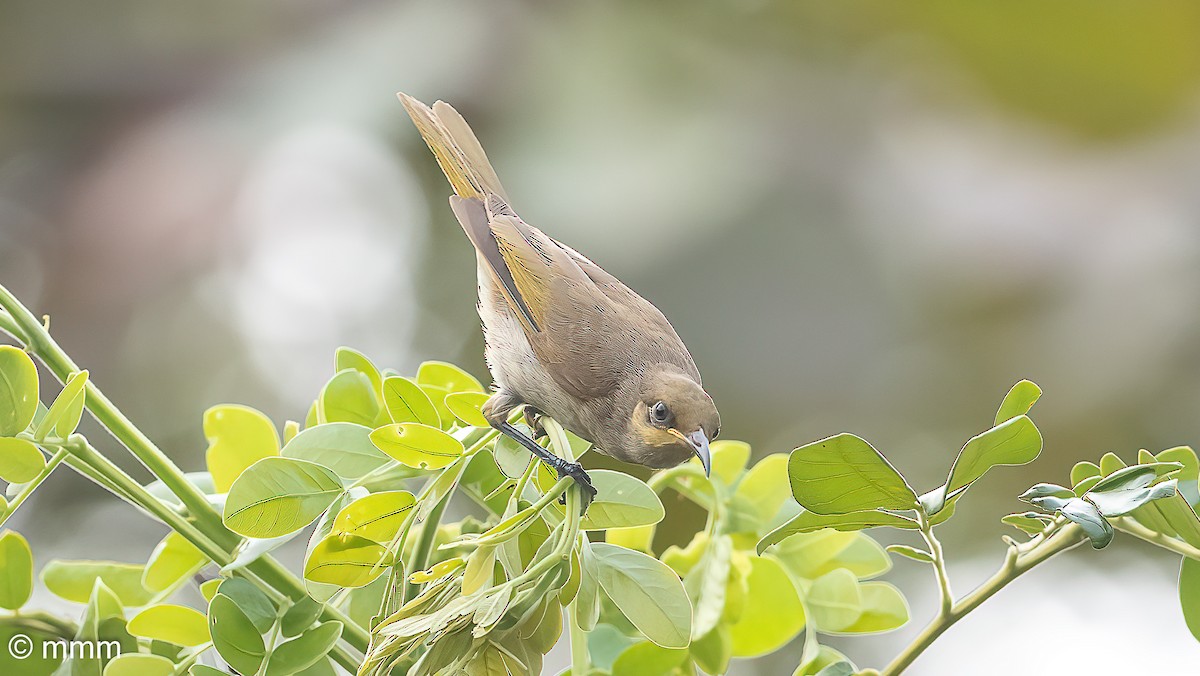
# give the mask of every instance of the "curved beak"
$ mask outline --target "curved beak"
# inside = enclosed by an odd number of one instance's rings
[[[681,433],[676,430],[670,430],[676,435],[692,447],[694,453],[700,460],[704,469],[706,476],[710,476],[711,472],[711,457],[708,438],[702,429],[698,429],[690,433],[686,434]]]

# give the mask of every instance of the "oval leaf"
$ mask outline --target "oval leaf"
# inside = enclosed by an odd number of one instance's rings
[[[391,491],[371,494],[350,503],[337,513],[333,526],[333,533],[354,535],[378,542],[388,542],[396,535],[416,503],[415,497],[409,491]]]
[[[84,370],[71,375],[46,414],[37,425],[34,436],[39,442],[49,436],[65,439],[74,432],[80,421],[85,403],[85,388],[88,377],[88,371]]]
[[[207,620],[205,615],[191,608],[175,605],[164,604],[149,607],[141,611],[130,620],[127,627],[129,633],[140,638],[158,640],[185,647],[192,647],[207,643],[210,639]]]
[[[791,640],[804,628],[806,621],[805,609],[788,574],[780,563],[768,557],[750,557],[745,600],[738,621],[732,626],[733,656],[752,657],[773,652]]]
[[[463,455],[464,448],[461,442],[441,430],[429,426],[416,423],[397,423],[377,428],[371,433],[370,438],[377,448],[404,465],[418,469],[441,469],[453,463]]]
[[[279,455],[279,437],[270,419],[256,409],[238,405],[220,405],[208,409],[204,416],[204,433],[210,445],[206,453],[206,462],[217,493],[227,492],[238,477],[248,468],[260,459]]]
[[[233,600],[222,594],[218,594],[210,604],[208,618],[209,630],[216,650],[227,663],[239,672],[245,674],[253,674],[257,672],[266,655],[265,646],[260,632]]]
[[[1015,417],[1027,414],[1042,394],[1041,388],[1029,380],[1021,380],[1012,387],[1005,397],[996,415],[994,425],[999,425]]]
[[[334,534],[325,537],[313,549],[305,562],[304,577],[314,582],[352,588],[365,586],[383,574],[394,562],[389,551],[378,543],[354,535]]]
[[[46,465],[45,457],[33,443],[24,439],[5,437],[0,437],[0,478],[12,484],[18,484],[31,481],[39,475]]]
[[[788,470],[793,494],[799,503],[811,512],[827,515],[847,513],[880,508],[898,510],[914,509],[917,505],[917,496],[904,479],[880,453],[864,440],[854,435],[844,433],[795,449],[790,456]]]
[[[691,631],[691,605],[681,582],[674,572],[663,563],[645,554],[606,543],[593,543],[591,547],[597,581],[621,612],[652,642],[666,648],[684,648],[689,644]]]
[[[324,512],[343,491],[341,480],[333,471],[314,463],[290,458],[272,457],[261,460],[243,473],[230,489],[224,510],[224,524],[235,532],[248,537],[263,538],[279,537],[297,531],[311,523]]]
[[[485,393],[477,392],[456,392],[445,396],[444,403],[447,409],[459,420],[469,426],[485,428],[490,427],[490,424],[480,411],[481,407],[491,397]]]
[[[297,434],[282,450],[281,455],[317,463],[332,470],[341,477],[351,480],[358,479],[389,462],[389,457],[379,451],[371,441],[371,427],[347,422],[332,422],[308,428]]]
[[[37,369],[30,356],[21,349],[8,345],[0,345],[0,436],[11,437],[25,430],[33,420],[39,401],[39,383]]]
[[[28,601],[32,592],[33,582],[33,555],[27,540],[18,533],[6,530],[0,537],[0,608],[16,611]]]
[[[436,408],[430,398],[414,381],[398,376],[388,376],[383,382],[383,395],[386,409],[392,421],[396,423],[414,422],[437,428],[441,428],[441,420]]]
[[[653,489],[640,480],[627,474],[610,470],[591,470],[589,474],[597,494],[580,523],[583,530],[599,530],[611,528],[622,528],[653,525],[661,521],[666,514],[660,499]]]
[[[301,672],[320,661],[334,646],[341,637],[343,626],[341,622],[331,621],[320,625],[304,632],[298,637],[275,647],[268,661],[266,672],[267,676],[284,676]]]

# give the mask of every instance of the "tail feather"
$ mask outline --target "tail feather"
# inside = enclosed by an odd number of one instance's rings
[[[398,93],[399,98],[434,155],[456,194],[464,198],[474,198],[486,201],[487,194],[495,194],[507,202],[508,198],[480,143],[462,116],[451,106],[441,101],[436,102],[432,108],[405,93]]]

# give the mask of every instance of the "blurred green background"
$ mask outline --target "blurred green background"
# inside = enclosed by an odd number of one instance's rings
[[[845,430],[870,439],[923,490],[940,483],[959,444],[986,427],[1008,386],[1029,377],[1046,390],[1034,416],[1047,439],[1043,457],[1030,467],[992,473],[962,506],[944,536],[961,592],[984,578],[1001,557],[998,516],[1021,507],[1012,497],[1037,480],[1062,481],[1074,461],[1200,442],[1200,4],[1161,0],[963,3],[709,1],[705,2],[332,2],[328,0],[180,3],[0,0],[0,279],[38,312],[50,313],[57,338],[134,420],[189,470],[202,465],[201,412],[220,401],[251,404],[277,419],[300,418],[332,367],[335,346],[354,345],[382,364],[410,372],[422,359],[447,359],[486,376],[474,302],[474,257],[446,205],[448,188],[393,93],[450,101],[473,123],[523,218],[582,251],[658,305],[686,339],[722,412],[724,437],[749,440],[760,456]],[[1173,590],[1177,559],[1121,539],[1106,552],[1077,551],[1024,580],[950,632],[913,672],[1005,674],[1026,654],[1045,671],[1186,673],[1200,654],[1182,621]],[[142,558],[161,532],[75,477],[57,477],[16,520],[40,556]],[[879,664],[906,642],[933,609],[929,571],[901,560],[891,575],[911,596],[915,622],[896,634],[837,643],[862,665]],[[773,659],[736,665],[740,673],[787,674],[800,652],[795,645]]]

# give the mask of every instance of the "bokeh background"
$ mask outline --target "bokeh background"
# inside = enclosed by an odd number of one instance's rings
[[[0,280],[40,313],[50,313],[60,342],[124,410],[189,470],[203,465],[202,411],[220,401],[250,404],[278,419],[300,418],[332,367],[333,348],[346,343],[403,372],[425,359],[454,360],[486,380],[474,300],[474,257],[444,201],[450,192],[393,93],[451,101],[474,125],[524,219],[578,248],[660,306],[686,339],[722,412],[725,437],[746,439],[760,456],[845,430],[869,438],[923,490],[940,483],[959,444],[987,426],[1007,387],[1024,377],[1046,390],[1035,414],[1047,446],[1035,465],[990,473],[944,531],[959,592],[984,578],[1002,558],[1000,515],[1021,508],[1013,497],[1036,480],[1063,480],[1074,461],[1200,441],[1200,4],[1159,0],[963,3],[709,1],[335,2],[328,0],[181,3],[0,0]],[[1043,673],[1193,673],[1200,650],[1183,625],[1174,590],[1178,558],[1120,537],[1106,552],[1074,551],[1023,579],[956,627],[915,666],[915,674],[1008,674],[1027,658]],[[59,474],[16,519],[39,556],[143,558],[162,532],[75,477]],[[896,634],[836,642],[863,666],[880,665],[907,642],[933,610],[933,582],[924,568],[901,559],[890,574],[913,602],[914,623]],[[772,659],[736,664],[739,673],[788,674],[800,651],[794,645]]]

